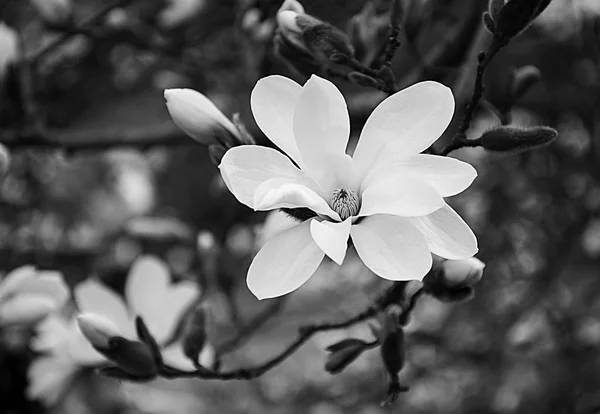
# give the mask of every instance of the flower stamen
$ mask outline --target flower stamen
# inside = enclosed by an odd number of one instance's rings
[[[341,220],[346,220],[348,217],[353,216],[358,214],[360,206],[360,200],[357,192],[351,189],[344,188],[340,188],[333,191],[331,202],[332,208],[336,213],[340,216]]]

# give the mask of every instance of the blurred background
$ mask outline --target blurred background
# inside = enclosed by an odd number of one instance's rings
[[[46,1],[3,0],[0,4],[0,19],[18,36],[18,53],[9,66],[1,65],[0,141],[11,156],[11,168],[0,182],[0,275],[26,263],[62,272],[70,287],[93,275],[119,292],[134,259],[147,252],[166,261],[175,279],[197,280],[211,308],[210,342],[224,345],[255,317],[268,314],[268,321],[223,358],[227,367],[251,365],[270,358],[295,336],[297,325],[341,318],[365,308],[385,285],[350,254],[342,268],[325,264],[306,286],[283,301],[258,301],[246,291],[245,272],[261,241],[266,216],[240,205],[225,187],[205,148],[183,135],[171,121],[162,97],[164,88],[189,87],[206,94],[228,117],[236,112],[256,140],[266,144],[249,111],[249,94],[257,79],[270,74],[283,74],[303,83],[307,78],[274,53],[275,16],[281,0],[135,0],[111,2],[96,0]],[[31,372],[30,365],[39,356],[28,347],[32,331],[0,332],[0,412],[5,413],[349,413],[599,413],[600,409],[600,43],[598,0],[555,0],[532,26],[497,55],[486,75],[486,101],[477,112],[469,136],[476,137],[499,121],[490,107],[502,108],[517,126],[548,125],[558,130],[561,136],[549,146],[532,152],[501,154],[466,148],[451,155],[474,164],[480,175],[470,189],[449,200],[476,232],[486,270],[473,300],[449,305],[427,297],[419,303],[407,331],[407,364],[400,377],[411,387],[392,408],[380,408],[387,384],[378,352],[368,352],[337,376],[324,372],[325,347],[348,336],[370,339],[369,327],[363,324],[346,331],[319,334],[283,364],[253,382],[222,382],[195,380],[156,381],[149,384],[131,384],[97,376],[83,369],[58,397],[49,399],[31,389],[32,375],[42,378],[49,372]],[[471,93],[477,54],[491,37],[481,26],[485,0],[403,0],[410,8],[407,30],[392,66],[401,88],[429,78],[451,87],[457,100],[457,121]],[[306,12],[347,32],[365,60],[379,48],[387,36],[389,0],[304,0]],[[349,104],[354,138],[384,93],[336,80]],[[542,77],[517,103],[507,100],[513,70],[528,65],[537,66]],[[0,47],[0,64],[8,59],[8,49]]]

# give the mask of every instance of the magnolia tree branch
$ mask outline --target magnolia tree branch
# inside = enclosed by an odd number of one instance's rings
[[[299,328],[297,337],[282,351],[277,355],[259,365],[247,368],[242,368],[221,372],[212,371],[204,368],[193,371],[183,371],[164,365],[160,370],[159,375],[166,378],[198,378],[212,380],[250,380],[261,376],[284,361],[298,350],[304,344],[316,334],[322,332],[343,329],[350,327],[373,317],[393,303],[401,303],[404,295],[406,282],[397,282],[389,288],[368,307],[361,312],[345,320],[338,322],[328,322],[303,326]],[[424,291],[420,290],[411,297],[407,306],[403,309],[400,319],[406,321]]]
[[[159,125],[150,127],[102,129],[79,131],[73,131],[53,129],[49,129],[42,133],[38,134],[34,132],[29,133],[16,130],[0,130],[0,142],[11,150],[28,149],[46,149],[50,150],[59,149],[67,151],[95,151],[116,148],[136,148],[145,149],[158,146],[174,146],[195,145],[194,141],[188,138],[170,121]]]

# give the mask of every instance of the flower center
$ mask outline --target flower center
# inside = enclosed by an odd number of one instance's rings
[[[332,209],[339,215],[342,220],[346,220],[348,217],[352,216],[357,215],[360,207],[360,202],[359,197],[356,191],[349,189],[345,188],[335,189],[332,195],[331,203],[332,205]]]

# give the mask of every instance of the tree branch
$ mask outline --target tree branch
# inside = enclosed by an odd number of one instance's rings
[[[223,372],[216,372],[204,368],[194,371],[182,371],[165,365],[159,374],[166,378],[198,378],[212,380],[250,380],[261,376],[284,361],[317,333],[322,332],[347,328],[375,316],[381,311],[391,304],[402,301],[406,284],[405,282],[398,282],[387,289],[373,304],[354,316],[346,320],[334,323],[328,322],[300,327],[297,338],[276,356],[263,363],[253,367],[236,369]],[[403,312],[403,318],[414,309],[417,299],[422,295],[418,291]]]
[[[75,152],[104,150],[114,148],[134,148],[145,149],[157,146],[174,146],[195,145],[194,141],[188,138],[170,121],[156,126],[125,129],[120,128],[77,131],[50,129],[42,134],[38,134],[34,132],[24,132],[16,130],[6,130],[0,131],[0,142],[13,151],[20,149],[60,149]]]

